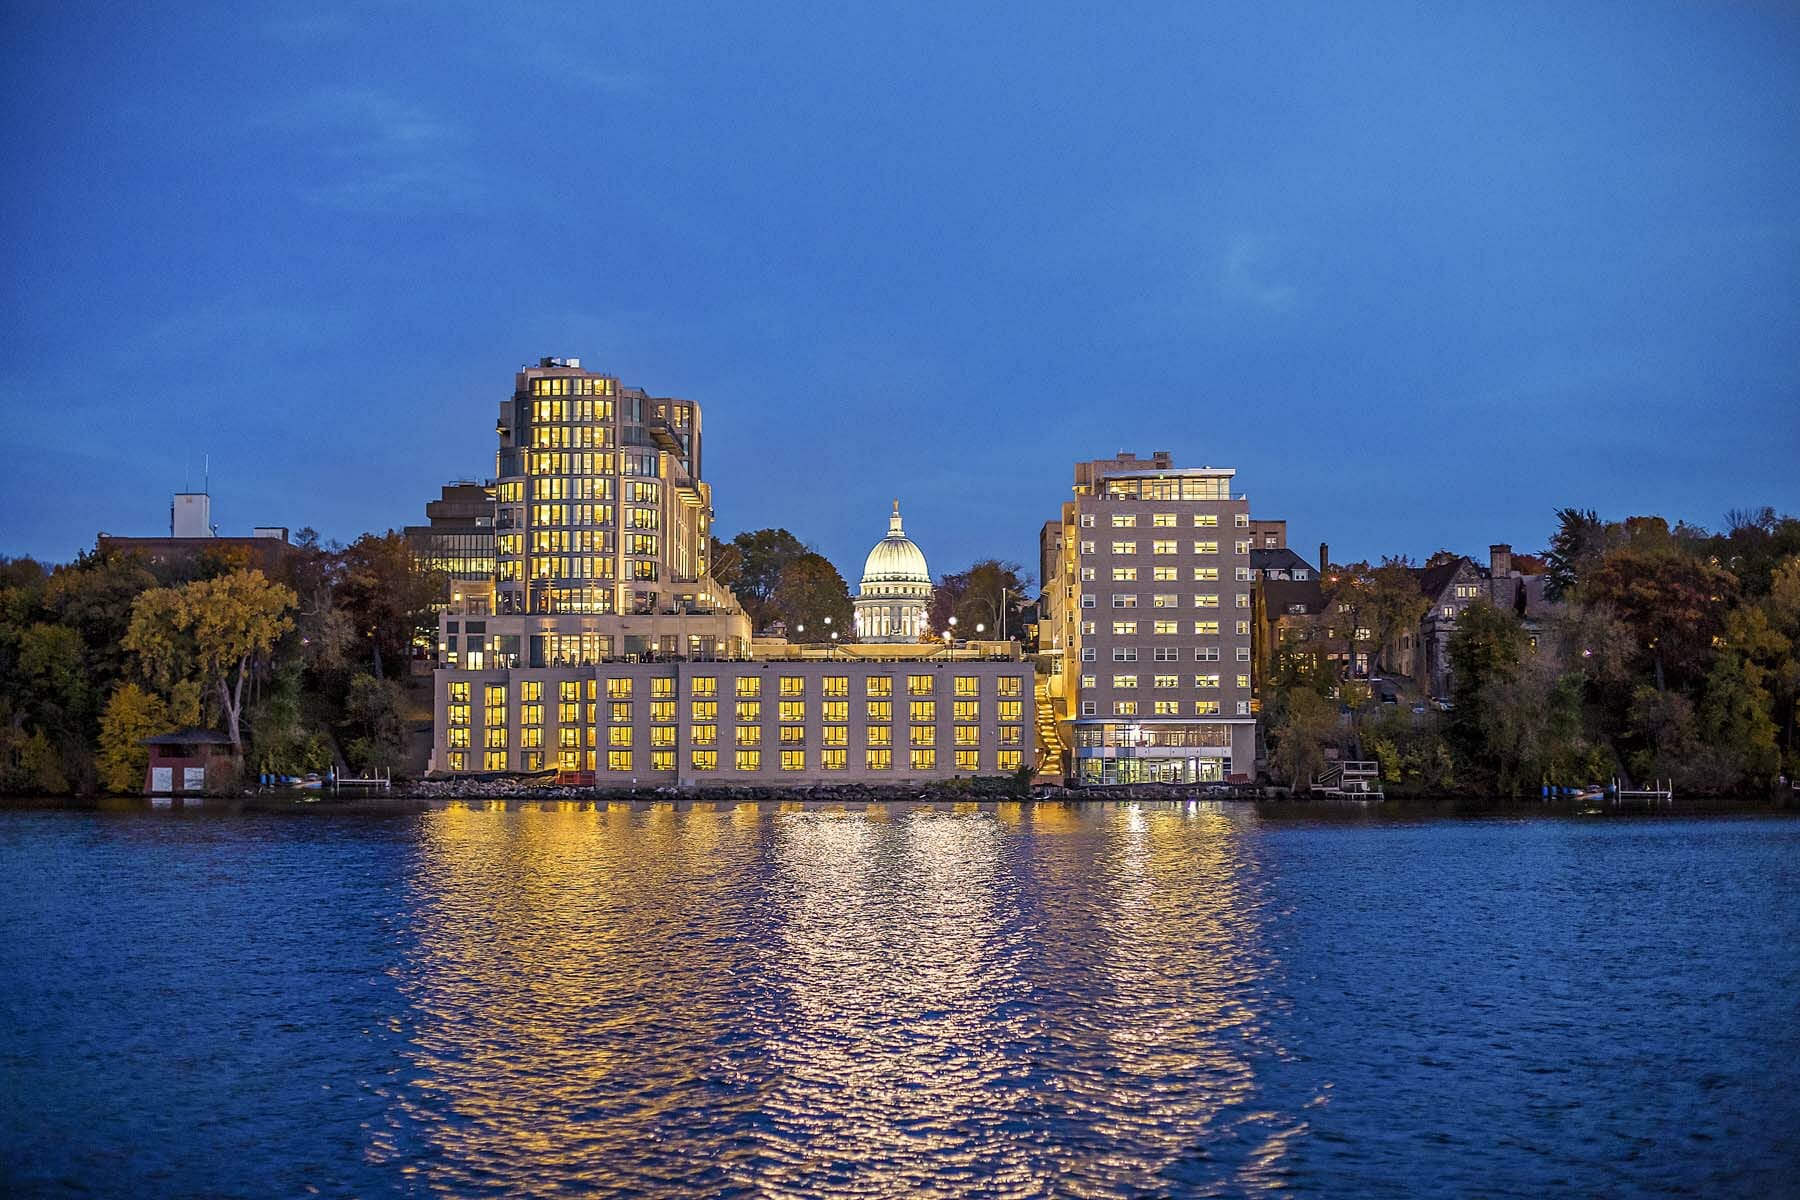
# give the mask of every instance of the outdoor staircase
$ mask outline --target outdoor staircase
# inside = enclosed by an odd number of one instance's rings
[[[1050,769],[1059,771],[1065,746],[1061,740],[1055,705],[1049,691],[1047,677],[1041,674],[1036,676],[1034,687],[1035,699],[1034,703],[1040,770]]]

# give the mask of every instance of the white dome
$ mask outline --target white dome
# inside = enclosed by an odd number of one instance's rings
[[[859,591],[882,590],[881,585],[906,584],[930,585],[931,579],[925,557],[915,543],[905,536],[902,526],[898,502],[895,501],[889,533],[871,549],[867,557]]]

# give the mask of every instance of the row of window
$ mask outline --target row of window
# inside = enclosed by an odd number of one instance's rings
[[[1118,609],[1134,609],[1139,607],[1139,593],[1111,593],[1111,607]],[[1208,608],[1219,608],[1220,596],[1216,593],[1197,593],[1193,595],[1193,607]],[[1179,607],[1176,594],[1153,594],[1151,607]],[[1251,593],[1240,592],[1234,595],[1234,607],[1247,609],[1251,607]],[[1097,608],[1097,595],[1083,592],[1080,597],[1080,608]]]
[[[676,768],[676,750],[651,750],[645,760],[639,760],[632,749],[615,749],[605,752],[605,770],[615,773],[634,772],[638,761],[646,761],[650,772],[673,772]],[[563,770],[598,770],[599,757],[595,751],[559,750],[556,764]],[[910,748],[904,761],[912,772],[937,771],[939,759],[935,747]],[[693,772],[710,773],[721,771],[721,753],[715,749],[691,749],[688,762]],[[737,749],[729,761],[736,772],[761,773],[764,761],[761,749]],[[784,773],[808,770],[809,753],[801,748],[780,750],[775,761]],[[847,770],[850,760],[848,749],[825,749],[818,752],[816,763],[821,771]],[[885,747],[864,750],[864,767],[875,772],[894,769],[894,751]],[[494,772],[511,770],[510,752],[502,747],[482,751],[480,770]],[[1017,772],[1024,764],[1022,750],[998,750],[993,757],[993,770],[1003,773]],[[973,773],[981,769],[980,751],[971,749],[955,749],[950,760],[955,770]],[[519,751],[517,769],[530,772],[545,769],[545,754],[540,750]],[[449,750],[446,764],[452,772],[472,770],[473,753],[465,748]]]
[[[594,747],[600,743],[597,726],[563,725],[557,731],[557,744],[564,748]],[[470,749],[474,743],[474,732],[466,723],[448,724],[444,735],[448,749]],[[716,746],[720,742],[717,724],[689,725],[685,741],[692,746]],[[672,725],[650,726],[647,743],[654,747],[673,747],[681,740],[679,727]],[[891,747],[895,742],[892,725],[869,725],[860,743],[866,747]],[[741,747],[760,747],[765,743],[763,726],[737,726],[730,742]],[[913,746],[937,746],[937,725],[907,726],[907,742]],[[509,743],[509,729],[503,724],[485,727],[480,741],[487,749],[505,749]],[[951,742],[958,747],[978,747],[982,742],[980,725],[955,726]],[[607,728],[606,745],[629,749],[636,739],[634,726],[620,725]],[[523,748],[540,748],[546,743],[542,724],[530,724],[519,727],[519,745]],[[820,744],[826,747],[847,747],[850,743],[847,726],[827,726],[821,731]],[[1005,747],[1023,746],[1022,725],[999,725],[996,731],[996,744]],[[782,727],[775,741],[784,746],[803,747],[807,741],[804,726]]]
[[[1111,716],[1132,717],[1148,714],[1159,717],[1175,717],[1183,715],[1181,701],[1167,700],[1155,701],[1145,706],[1134,700],[1120,700],[1111,703]],[[1194,716],[1223,716],[1220,702],[1212,700],[1192,701],[1191,712]],[[1091,700],[1082,700],[1080,704],[1080,716],[1090,717],[1099,715],[1099,702]],[[1235,705],[1235,713],[1240,716],[1251,715],[1250,700],[1238,700]]]
[[[604,682],[607,699],[633,699],[637,680],[628,676],[605,679],[557,680],[559,698],[566,701],[598,698],[600,683]],[[741,675],[733,678],[732,693],[741,698],[759,698],[763,693],[764,675]],[[776,686],[780,696],[801,697],[806,694],[807,676],[780,675]],[[827,697],[847,697],[850,692],[848,675],[820,676],[822,694]],[[691,697],[718,695],[718,676],[698,675],[689,678]],[[908,675],[906,685],[908,694],[925,696],[935,694],[935,675]],[[955,675],[952,692],[959,697],[978,697],[980,676]],[[893,694],[894,676],[866,676],[866,693],[870,696],[887,696]],[[657,675],[649,680],[649,695],[654,698],[674,698],[675,678]],[[1001,696],[1017,696],[1022,694],[1022,676],[1003,676],[996,679],[996,693]],[[544,681],[527,679],[519,682],[521,701],[542,700]],[[489,707],[505,703],[507,684],[489,683],[483,685],[484,700]],[[449,681],[447,689],[449,700],[467,702],[472,698],[470,680]],[[469,622],[469,632],[479,632],[477,624],[485,628],[485,623]]]
[[[1154,582],[1177,582],[1180,578],[1179,568],[1172,566],[1156,566],[1151,569],[1148,579]],[[1140,578],[1138,566],[1126,567],[1112,567],[1110,577],[1113,582],[1137,582]],[[1195,567],[1191,569],[1191,580],[1203,582],[1217,582],[1220,577],[1218,568]],[[1254,578],[1252,568],[1240,567],[1235,569],[1234,579],[1239,582],[1251,582]],[[1097,580],[1097,569],[1093,567],[1081,567],[1079,579],[1083,582],[1093,582]]]
[[[1221,626],[1219,621],[1210,619],[1192,621],[1192,634],[1199,636],[1216,636],[1220,634]],[[1173,595],[1165,596],[1158,594],[1152,608],[1178,608],[1178,598]],[[1098,625],[1096,621],[1090,619],[1080,622],[1081,635],[1090,637],[1096,634]],[[1238,620],[1233,623],[1236,635],[1246,636],[1250,635],[1250,621]],[[1156,632],[1160,634],[1165,632],[1160,621],[1155,623]],[[1119,633],[1120,622],[1114,622],[1114,631]],[[1126,624],[1135,626],[1135,622],[1124,622]]]
[[[1150,526],[1156,528],[1179,528],[1178,514],[1171,512],[1150,513]],[[1133,528],[1138,526],[1138,513],[1112,513],[1109,524],[1114,528]],[[1216,528],[1219,524],[1218,514],[1196,513],[1191,515],[1191,526],[1199,528]],[[1096,515],[1091,513],[1083,513],[1080,518],[1081,528],[1093,528],[1096,524]],[[1240,513],[1235,515],[1235,527],[1248,528],[1250,523],[1248,514]]]
[[[616,380],[607,378],[567,377],[539,378],[530,380],[529,394],[533,396],[556,396],[589,395],[611,396],[615,394]]]
[[[1140,478],[1107,478],[1101,481],[1100,494],[1109,499],[1139,499],[1148,501],[1201,500],[1230,500],[1231,476],[1159,476]]]
[[[1192,687],[1203,690],[1217,690],[1221,685],[1222,675],[1209,673],[1192,675]],[[1157,674],[1152,677],[1152,686],[1157,689],[1173,689],[1181,686],[1181,676],[1177,674]],[[1117,689],[1136,689],[1139,685],[1139,676],[1135,674],[1114,674],[1111,678],[1111,685]],[[1090,674],[1081,676],[1081,688],[1088,689],[1097,687],[1098,677]],[[1235,677],[1237,687],[1247,689],[1250,685],[1250,675],[1240,674]]]
[[[599,705],[589,702],[584,711],[579,701],[563,701],[556,707],[559,725],[599,724]],[[936,700],[914,700],[904,707],[905,716],[913,725],[935,725],[939,719]],[[760,727],[764,717],[761,700],[739,700],[735,702],[733,716],[738,725]],[[894,721],[894,702],[871,698],[865,702],[865,719],[869,725],[886,725]],[[806,700],[783,700],[774,707],[779,723],[797,725],[806,722]],[[825,725],[846,725],[849,720],[850,702],[846,701],[821,701],[819,713]],[[976,726],[980,723],[979,700],[953,701],[951,716],[956,725]],[[690,721],[709,724],[720,720],[719,700],[694,700],[689,702]],[[677,721],[676,700],[650,700],[648,715],[652,723],[665,724]],[[992,708],[994,718],[1001,723],[1023,720],[1023,700],[997,700]],[[615,700],[609,702],[607,712],[610,724],[629,726],[634,721],[633,700]],[[471,724],[472,704],[452,699],[446,706],[446,724],[454,726]],[[525,725],[540,725],[544,719],[544,705],[529,701],[521,701],[518,721]],[[499,700],[483,707],[484,724],[493,727],[507,724],[504,694]]]
[[[1112,662],[1138,661],[1139,648],[1135,646],[1114,646],[1111,651]],[[1181,661],[1180,647],[1152,647],[1152,660],[1162,662]],[[1222,648],[1216,646],[1194,647],[1193,658],[1197,661],[1220,661]],[[1092,662],[1097,660],[1097,648],[1089,646],[1081,649],[1081,662]],[[1238,646],[1235,652],[1236,661],[1250,661],[1250,649],[1246,646]]]
[[[1182,552],[1180,542],[1175,539],[1155,539],[1148,543],[1152,555],[1174,555]],[[1134,540],[1114,540],[1110,545],[1110,552],[1115,555],[1134,555],[1139,553],[1139,543]],[[1219,542],[1210,540],[1197,540],[1190,543],[1190,553],[1200,555],[1215,555],[1219,553]],[[1085,556],[1096,554],[1096,542],[1084,539],[1079,545],[1080,553]],[[1237,554],[1248,554],[1250,547],[1250,541],[1237,541],[1234,546]]]

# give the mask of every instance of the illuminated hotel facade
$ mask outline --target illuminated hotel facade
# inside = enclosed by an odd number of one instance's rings
[[[1130,454],[1075,464],[1073,497],[1043,530],[1040,548],[1045,601],[1039,630],[1049,668],[1047,694],[1066,775],[1076,785],[1207,782],[1254,776],[1255,749],[1251,649],[1253,575],[1248,501],[1232,491],[1235,472],[1227,468],[1175,468],[1170,455],[1160,451],[1147,460]]]
[[[562,772],[603,785],[771,785],[819,782],[912,782],[1009,773],[1034,765],[1032,671],[1012,643],[806,647],[751,636],[749,621],[734,596],[708,573],[713,496],[701,477],[702,417],[696,402],[652,396],[570,359],[548,358],[516,374],[512,395],[500,405],[494,518],[495,564],[491,579],[452,581],[450,608],[440,616],[432,768],[453,774]]]

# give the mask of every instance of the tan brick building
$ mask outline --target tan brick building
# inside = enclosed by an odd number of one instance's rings
[[[1067,775],[1077,786],[1146,782],[1201,782],[1254,774],[1255,718],[1252,709],[1252,536],[1247,499],[1232,492],[1233,469],[1176,467],[1166,451],[1146,459],[1130,454],[1075,464],[1074,496],[1039,536],[1046,592],[1040,636],[1048,663],[1047,695],[1054,710]]]

